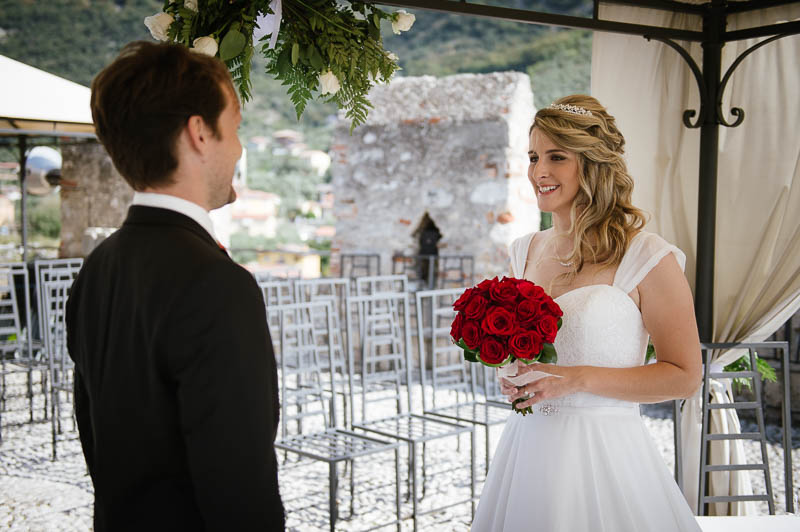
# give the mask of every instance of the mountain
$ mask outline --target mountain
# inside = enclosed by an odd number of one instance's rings
[[[395,36],[388,24],[384,25],[385,47],[399,56],[402,76],[433,75],[439,76],[467,72],[481,73],[506,70],[526,71],[531,77],[536,107],[546,105],[559,96],[575,92],[588,92],[591,54],[591,33],[586,31],[562,30],[543,26],[416,10],[416,23],[410,31]],[[164,3],[159,0],[0,0],[0,54],[4,55],[79,83],[89,85],[94,75],[115,57],[124,44],[130,41],[151,38],[143,23],[144,17],[160,11]],[[310,148],[328,150],[332,134],[331,122],[337,111],[333,106],[312,101],[299,122],[284,88],[264,73],[264,60],[257,57],[252,71],[253,99],[245,105],[243,125],[240,134],[245,139],[285,128],[299,129],[303,133]],[[592,0],[506,0],[492,4],[521,9],[537,9],[545,12],[589,16],[592,9]],[[258,167],[249,170],[258,173]]]

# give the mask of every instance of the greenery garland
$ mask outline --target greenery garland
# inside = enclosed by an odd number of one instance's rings
[[[145,23],[155,39],[183,44],[199,52],[217,56],[227,64],[243,102],[251,98],[250,66],[255,47],[253,37],[259,15],[271,17],[270,23],[280,22],[276,37],[269,34],[261,38],[261,52],[268,61],[266,72],[285,84],[298,117],[302,115],[308,101],[315,97],[337,104],[351,122],[351,130],[365,121],[371,104],[367,99],[368,92],[375,84],[388,82],[398,68],[397,57],[383,48],[380,26],[382,21],[389,20],[395,33],[408,30],[414,24],[414,16],[403,11],[388,13],[367,2],[326,0],[165,0],[163,12],[146,18]]]

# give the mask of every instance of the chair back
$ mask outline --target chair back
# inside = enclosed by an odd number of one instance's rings
[[[381,259],[380,254],[371,252],[350,252],[340,254],[340,276],[352,279],[361,276],[372,276],[381,274]]]
[[[409,298],[407,293],[393,293],[385,292],[371,295],[355,296],[347,298],[347,309],[345,314],[347,334],[348,367],[350,382],[360,381],[360,417],[354,417],[353,401],[350,402],[350,419],[354,421],[368,421],[369,404],[390,401],[395,402],[397,414],[412,411],[410,342],[409,321]],[[407,385],[407,398],[404,406],[401,388],[404,380]]]
[[[66,325],[65,319],[66,315],[66,306],[73,280],[53,280],[43,281],[42,292],[44,304],[42,308],[42,321],[44,332],[44,344],[49,360],[52,385],[58,387],[65,386],[70,380],[70,371],[74,365],[71,359],[68,355]]]
[[[451,325],[456,313],[452,307],[453,303],[461,296],[466,288],[457,288],[422,291],[416,293],[416,306],[417,342],[420,355],[422,398],[423,411],[427,410],[426,395],[426,378],[428,364],[430,365],[432,392],[432,407],[442,406],[448,395],[455,398],[447,403],[460,404],[468,400],[475,401],[476,375],[484,367],[464,360],[462,349],[454,344],[450,336]]]
[[[20,316],[15,285],[14,273],[10,267],[0,266],[0,351],[4,357],[6,352],[18,352],[24,344],[20,323]]]
[[[328,412],[323,386],[323,378],[335,393],[336,383],[330,371],[323,372],[319,361],[321,352],[332,352],[333,306],[330,301],[316,301],[303,303],[267,306],[268,321],[278,323],[273,338],[278,356],[281,405],[281,439],[293,434],[300,434],[309,429],[317,430],[336,425],[335,408]],[[315,317],[323,319],[324,325],[315,322]]]
[[[408,277],[404,274],[399,274],[395,275],[364,276],[356,278],[356,295],[359,296],[386,293],[404,293],[408,291]]]
[[[66,259],[39,259],[34,262],[34,266],[36,289],[36,295],[38,326],[39,339],[45,341],[45,331],[42,308],[45,309],[45,296],[43,288],[45,282],[58,280],[65,281],[74,281],[78,274],[83,264],[83,258],[68,258]]]
[[[273,279],[268,281],[259,281],[258,284],[262,292],[266,306],[269,307],[273,305],[285,305],[295,303],[293,280],[279,280]]]
[[[294,281],[294,294],[297,303],[316,301],[330,301],[333,307],[333,353],[325,355],[320,362],[323,369],[329,370],[332,365],[342,378],[346,378],[347,373],[343,338],[345,333],[343,316],[345,311],[345,302],[350,293],[350,280],[346,278],[321,278],[319,279],[302,279]],[[324,320],[319,316],[315,316],[314,322],[324,326]]]

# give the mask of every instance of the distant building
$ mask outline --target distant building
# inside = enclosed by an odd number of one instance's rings
[[[13,228],[15,224],[15,210],[13,201],[4,195],[0,195],[0,227],[6,228]],[[10,234],[11,229],[7,231],[0,230],[0,233],[5,234]]]
[[[249,139],[247,143],[247,147],[252,150],[258,152],[264,152],[270,144],[270,139],[266,137],[262,136],[254,136]]]
[[[331,164],[331,156],[324,152],[319,150],[306,150],[299,153],[298,157],[304,160],[306,160],[309,165],[320,177],[325,175]]]
[[[434,253],[473,256],[477,279],[508,273],[508,245],[515,239],[539,227],[540,215],[527,174],[528,131],[534,111],[530,80],[525,73],[510,72],[486,74],[462,74],[440,78],[427,76],[395,78],[391,83],[375,87],[369,94],[373,107],[365,124],[351,132],[344,120],[337,128],[331,151],[334,160],[331,171],[335,197],[336,234],[332,244],[332,265],[339,263],[336,253],[365,251],[381,255],[383,272],[391,271],[395,254],[413,255]]]
[[[253,236],[262,236],[268,238],[275,238],[278,222],[277,216],[280,203],[280,197],[272,193],[245,188],[238,190],[238,199],[231,206],[231,226],[232,232],[244,231]]]
[[[253,269],[279,277],[319,278],[321,274],[321,259],[319,254],[313,253],[307,245],[287,244],[276,250],[265,251],[258,254],[258,265],[252,265]]]

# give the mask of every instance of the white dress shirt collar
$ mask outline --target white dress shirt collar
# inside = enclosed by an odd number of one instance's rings
[[[167,194],[153,193],[135,192],[133,198],[132,205],[160,208],[171,210],[182,214],[192,219],[205,229],[212,238],[217,241],[214,231],[213,224],[208,212],[202,207],[190,201]]]

